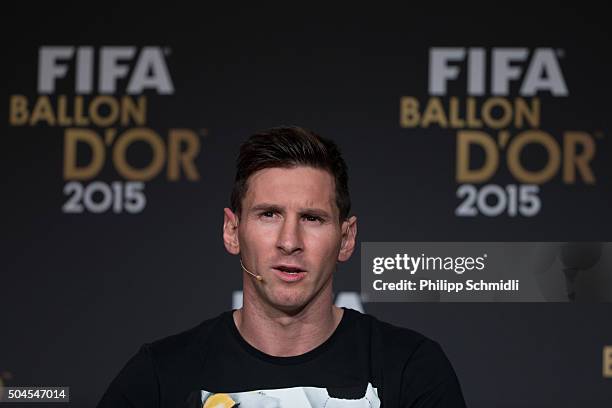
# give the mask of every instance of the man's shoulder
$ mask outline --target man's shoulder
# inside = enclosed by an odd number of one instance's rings
[[[389,322],[381,320],[375,316],[351,310],[350,312],[354,315],[358,324],[370,333],[370,337],[374,347],[381,349],[385,355],[388,355],[406,360],[425,354],[432,356],[436,356],[441,359],[446,359],[445,355],[440,345],[436,341],[417,331],[409,328],[398,326]]]
[[[392,347],[396,345],[406,348],[408,346],[418,347],[420,343],[433,341],[421,333],[412,329],[395,325],[389,322],[381,320],[375,316],[349,309],[347,309],[355,318],[359,325],[368,330],[375,336],[381,337],[385,344]]]
[[[369,326],[371,335],[371,343],[377,358],[382,361],[383,371],[387,373],[397,373],[401,379],[405,395],[419,395],[426,389],[433,393],[443,394],[445,398],[454,398],[452,406],[465,406],[458,381],[454,370],[443,349],[437,342],[414,330],[397,326],[387,322],[382,321],[371,315],[360,314],[356,317],[360,324]]]
[[[225,311],[217,316],[204,320],[196,326],[175,334],[147,343],[145,347],[149,349],[152,356],[155,360],[170,358],[175,358],[179,355],[184,354],[189,354],[199,351],[206,342],[210,333],[216,330],[222,324],[225,316],[232,311]]]

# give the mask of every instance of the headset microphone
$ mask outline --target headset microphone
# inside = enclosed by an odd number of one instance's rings
[[[263,277],[260,275],[253,273],[246,268],[243,263],[241,257],[240,259],[240,264],[243,270],[247,273],[251,275],[257,279],[257,281],[263,281]]]

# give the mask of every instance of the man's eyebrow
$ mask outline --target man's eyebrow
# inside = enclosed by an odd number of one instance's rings
[[[250,212],[269,211],[271,211],[282,212],[282,208],[279,206],[274,204],[268,203],[260,203],[250,208]]]

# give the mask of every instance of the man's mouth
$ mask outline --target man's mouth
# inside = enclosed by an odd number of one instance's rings
[[[301,267],[294,265],[277,265],[272,268],[276,270],[276,274],[279,279],[285,282],[291,283],[301,281],[306,276],[307,272]]]
[[[273,268],[283,272],[292,274],[296,274],[301,272],[305,272],[305,270],[299,267],[295,266],[282,265],[278,265]]]

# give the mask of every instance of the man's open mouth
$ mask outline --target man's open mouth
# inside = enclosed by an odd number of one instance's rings
[[[298,267],[282,265],[278,265],[273,268],[283,272],[292,274],[296,274],[301,272],[305,272],[304,270]]]

